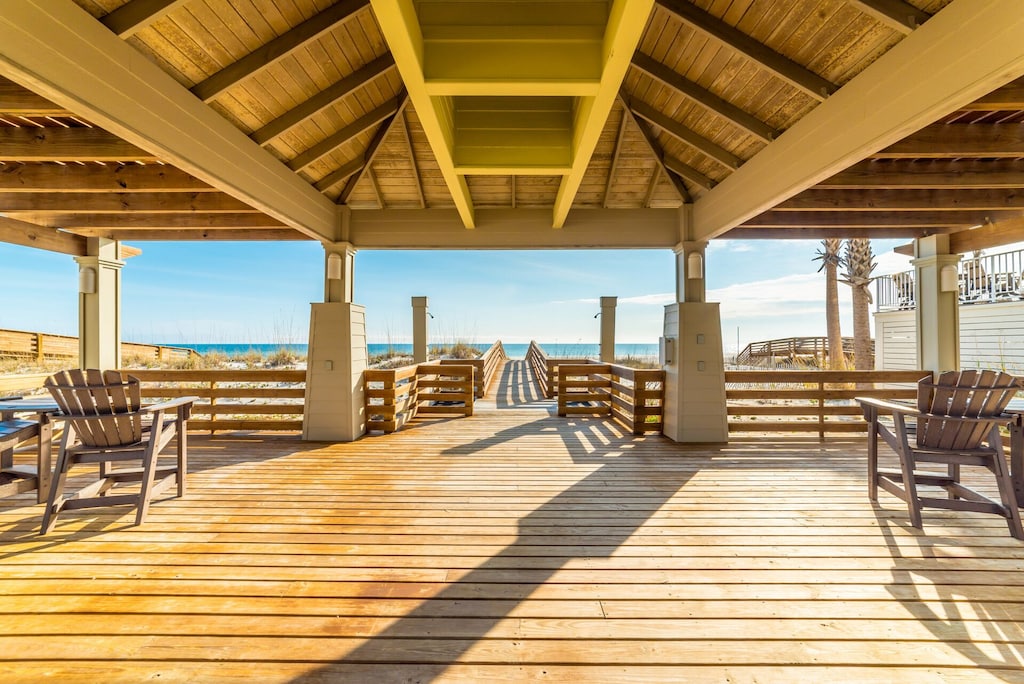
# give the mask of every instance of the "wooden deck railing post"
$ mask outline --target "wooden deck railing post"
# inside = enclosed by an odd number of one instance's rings
[[[36,333],[35,337],[36,339],[36,357],[37,363],[42,364],[44,360],[44,354],[43,333]]]
[[[825,437],[825,385],[824,381],[819,381],[818,385],[819,396],[817,401],[818,405],[819,441],[824,441]]]
[[[217,404],[217,397],[216,395],[217,383],[216,379],[209,382],[209,388],[211,396],[210,403],[210,435],[212,436],[216,433],[215,425],[217,418],[217,414],[216,410]]]

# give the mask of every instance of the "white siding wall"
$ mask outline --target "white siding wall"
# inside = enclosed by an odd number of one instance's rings
[[[960,307],[960,352],[961,366],[965,368],[988,368],[1002,370],[1015,374],[1024,374],[1024,302],[1007,302],[1003,303],[964,305]],[[876,336],[876,368],[890,370],[917,368],[916,343],[916,327],[914,311],[894,311],[875,314]]]

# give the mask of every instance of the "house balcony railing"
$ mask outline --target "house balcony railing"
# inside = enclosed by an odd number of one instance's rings
[[[990,303],[1023,300],[1024,296],[1024,249],[993,255],[966,258],[958,264],[958,289],[960,304]],[[875,299],[877,312],[914,309],[917,305],[913,270],[875,278]]]

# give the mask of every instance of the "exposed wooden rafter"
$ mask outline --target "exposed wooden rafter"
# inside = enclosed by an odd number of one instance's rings
[[[250,137],[259,144],[266,145],[296,126],[339,101],[351,95],[394,67],[394,59],[388,54],[377,58],[344,78],[253,132]]]
[[[77,214],[71,213],[25,214],[20,217],[38,224],[71,229],[88,228],[125,228],[142,229],[181,228],[242,228],[285,227],[278,221],[265,215],[256,213],[202,213],[198,212],[178,213],[128,213],[91,213]]]
[[[73,3],[45,0],[24,0],[14,3],[0,3],[0,33],[5,37],[0,55],[0,75],[10,78],[157,157],[174,165],[288,225],[318,239],[336,241],[341,225],[336,206],[218,113],[195,98],[192,93]]]
[[[308,240],[308,236],[289,228],[272,229],[264,228],[248,228],[226,229],[211,228],[157,229],[82,229],[74,231],[78,235],[88,237],[100,237],[113,240],[138,242],[149,241],[277,241]]]
[[[74,128],[0,127],[0,161],[38,162],[43,161],[102,161],[106,162],[135,161],[153,162],[159,160],[155,156],[100,128]]]
[[[372,168],[372,164],[397,117],[403,112],[409,101],[407,94],[403,92],[398,99],[399,104],[396,113],[380,126],[364,152],[359,168],[352,174],[338,199],[339,204],[346,203],[365,172]]]
[[[937,234],[944,234],[957,229],[952,227],[912,227],[845,226],[841,227],[806,227],[784,228],[762,227],[739,227],[734,229],[720,239],[733,240],[767,239],[776,240],[817,240],[829,238],[852,238],[887,239],[921,238]]]
[[[396,123],[401,133],[407,149],[415,187],[419,202],[421,208],[426,208],[426,201],[421,176],[419,171],[416,153],[409,129],[405,105],[397,115],[399,120]]]
[[[657,140],[646,124],[636,119],[626,104],[625,99],[620,96],[620,105],[623,110],[623,117],[629,119],[640,132],[644,141],[659,167],[666,175],[682,202],[687,203],[692,201],[691,195],[681,179],[685,177],[670,171],[666,162],[666,155]],[[710,180],[704,177],[706,181],[710,184]],[[694,174],[701,175],[694,170],[693,170]]]
[[[1003,209],[1024,208],[1024,191],[1016,189],[921,189],[876,191],[862,190],[840,190],[824,188],[812,188],[777,205],[775,210],[816,211],[940,211]]]
[[[1017,0],[993,0],[980,5],[972,0],[955,0],[874,62],[821,105],[817,106],[779,137],[694,204],[694,237],[700,240],[716,237],[876,152],[893,145],[909,134],[1020,76],[1024,69],[1024,15]]]
[[[717,144],[693,132],[646,103],[636,100],[630,100],[627,104],[635,116],[646,120],[677,140],[688,146],[697,150],[706,156],[724,166],[731,171],[737,168],[742,164],[742,160]]]
[[[932,227],[980,225],[989,222],[1024,216],[1024,210],[970,210],[948,211],[934,210],[930,211],[879,211],[875,212],[855,211],[769,211],[744,223],[744,227],[764,226],[786,228],[813,227]]]
[[[369,112],[317,144],[300,154],[288,163],[288,167],[296,171],[301,170],[314,163],[395,114],[398,110],[401,100],[397,98]]]
[[[369,0],[340,0],[340,1],[267,43],[241,59],[217,72],[191,88],[192,92],[204,102],[209,102],[225,92],[233,86],[247,79],[332,30],[337,25],[344,22],[369,7]]]
[[[179,6],[184,4],[189,0],[131,0],[103,17],[100,21],[109,29],[122,38],[127,38],[150,25]]]
[[[40,226],[0,215],[0,242],[3,242],[76,256],[83,256],[87,254],[87,242],[85,238],[52,228]]]
[[[820,187],[852,189],[977,188],[1024,188],[1024,159],[970,160],[918,160],[866,161],[858,163],[820,183]]]
[[[608,208],[608,202],[612,186],[617,169],[623,142],[627,125],[629,121],[629,117],[623,112],[616,134],[613,152],[607,175],[602,201],[602,208]]]
[[[778,136],[779,132],[736,106],[705,89],[652,58],[640,52],[635,52],[631,64],[639,70],[657,80],[665,86],[725,119],[734,125],[765,142],[769,142]]]
[[[768,47],[733,27],[685,0],[657,0],[658,4],[674,14],[679,18],[708,36],[750,59],[788,83],[815,99],[823,101],[832,93],[837,90],[837,86],[794,61]]]
[[[97,192],[218,192],[218,190],[184,172],[169,165],[153,164],[83,164],[13,164],[0,166],[0,193],[21,192],[74,193]]]
[[[227,194],[214,192],[184,193],[159,192],[117,193],[58,193],[44,192],[36,193],[14,192],[0,194],[0,213],[14,213],[18,212],[37,213],[51,212],[64,213],[173,213],[182,212],[221,213],[240,213],[257,211]]]
[[[966,111],[995,111],[1008,110],[1017,111],[1024,110],[1024,78],[1019,78],[960,108]]]
[[[1024,124],[1009,123],[1005,124],[944,124],[940,123],[927,126],[907,137],[873,154],[872,158],[883,159],[963,158],[1024,158]]]
[[[931,15],[902,0],[846,0],[851,4],[894,30],[907,35],[919,26],[925,23]]]
[[[0,113],[26,117],[37,116],[65,116],[71,114],[67,110],[40,96],[16,83],[4,78],[0,78]]]

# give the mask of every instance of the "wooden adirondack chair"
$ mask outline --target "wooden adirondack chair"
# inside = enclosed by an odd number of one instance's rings
[[[878,486],[907,502],[912,526],[922,528],[921,507],[929,507],[990,513],[1005,517],[1012,536],[1024,540],[1024,533],[998,428],[1012,420],[1011,416],[1003,414],[1006,405],[1023,385],[1013,376],[993,371],[942,372],[934,384],[929,376],[919,381],[917,407],[873,398],[858,398],[869,427],[868,460],[869,497],[876,502]],[[994,474],[1001,504],[963,485],[960,481],[960,467],[965,466],[985,466]],[[899,471],[878,469],[878,440],[879,435],[899,455],[901,467]],[[932,485],[946,489],[948,499],[924,495],[918,489],[919,485]],[[946,465],[946,474],[918,471],[919,464]],[[879,416],[891,413],[894,430],[879,422]],[[916,420],[916,432],[913,445],[907,423],[908,418]]]
[[[61,510],[132,503],[137,509],[135,525],[141,524],[145,518],[150,501],[173,482],[177,481],[177,496],[185,495],[187,465],[186,426],[195,397],[186,397],[142,407],[139,379],[114,371],[70,370],[57,373],[46,380],[45,384],[65,416],[65,426],[40,534],[49,532]],[[74,464],[99,463],[99,479],[68,497],[63,494],[68,472]],[[158,465],[158,455],[177,434],[177,461],[175,465]],[[108,495],[115,486],[126,482],[139,482],[139,490],[128,494]],[[113,467],[113,463],[133,462],[134,467]]]

